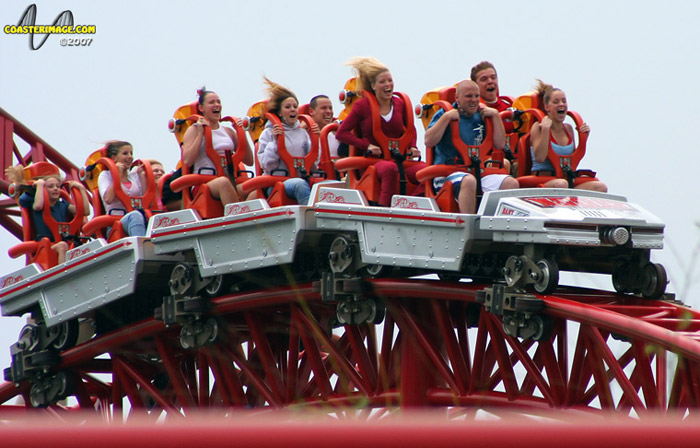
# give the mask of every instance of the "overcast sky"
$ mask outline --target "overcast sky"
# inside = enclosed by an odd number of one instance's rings
[[[700,268],[693,264],[699,244],[700,203],[695,179],[700,168],[698,133],[700,95],[698,55],[700,3],[687,1],[497,1],[421,1],[383,2],[359,0],[350,2],[314,1],[166,1],[37,1],[37,25],[51,24],[61,11],[71,10],[75,24],[96,25],[96,34],[72,37],[94,39],[88,47],[60,46],[61,36],[51,35],[40,49],[31,52],[27,36],[0,34],[0,106],[78,165],[107,139],[132,141],[136,157],[158,158],[173,170],[180,150],[165,125],[177,107],[195,99],[195,90],[203,84],[220,94],[226,115],[243,116],[251,104],[264,97],[262,75],[293,89],[302,103],[320,92],[330,95],[338,113],[337,93],[352,73],[344,63],[353,56],[374,56],[391,68],[396,90],[407,92],[415,104],[426,91],[468,78],[470,68],[483,59],[491,60],[498,69],[502,94],[515,96],[526,93],[538,77],[566,91],[570,109],[578,111],[592,128],[583,168],[593,168],[613,193],[622,194],[658,216],[666,223],[665,250],[653,252],[653,260],[665,264],[672,281],[669,289],[696,308],[700,305]],[[9,346],[17,339],[21,318],[0,318],[0,367],[9,366]],[[5,0],[0,11],[1,26],[17,24],[30,1]],[[598,288],[612,288],[608,275],[577,280]],[[2,269],[13,270],[24,263],[5,256]],[[17,241],[2,234],[0,254]]]

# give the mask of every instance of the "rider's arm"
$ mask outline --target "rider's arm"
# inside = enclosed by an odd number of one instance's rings
[[[44,206],[44,179],[39,179],[34,183],[36,190],[34,198],[33,207],[32,207],[34,211],[42,211]]]
[[[545,124],[545,120],[548,120],[548,117],[545,117],[542,123],[535,123],[531,130],[531,142],[536,162],[544,162],[547,158],[549,143],[549,135],[551,122]]]
[[[340,125],[336,133],[336,139],[340,142],[353,146],[364,153],[368,148],[371,142],[366,138],[359,138],[353,131],[360,129],[361,122],[365,116],[371,114],[366,99],[360,99],[353,104],[353,108],[349,114]]]
[[[440,110],[434,116],[425,134],[424,142],[426,147],[433,147],[441,140],[451,121],[459,119],[459,113],[455,108],[447,112]]]
[[[279,155],[277,145],[277,140],[272,131],[272,127],[266,127],[261,134],[258,143],[258,160],[264,172],[270,175],[274,169],[279,165]]]
[[[182,151],[182,157],[183,163],[187,166],[193,166],[198,156],[201,146],[204,133],[204,129],[201,123],[197,122],[188,128],[183,138]]]

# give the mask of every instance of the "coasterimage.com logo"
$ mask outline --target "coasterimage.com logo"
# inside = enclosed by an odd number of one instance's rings
[[[36,4],[32,4],[26,8],[16,25],[5,25],[3,29],[4,33],[10,35],[29,35],[29,46],[31,50],[37,50],[41,48],[51,34],[70,35],[94,35],[96,32],[96,25],[75,25],[72,11],[66,10],[58,14],[52,24],[48,25],[36,25],[37,9]],[[86,38],[64,37],[59,40],[60,46],[90,46],[94,38]],[[34,41],[37,34],[44,35],[38,44]]]

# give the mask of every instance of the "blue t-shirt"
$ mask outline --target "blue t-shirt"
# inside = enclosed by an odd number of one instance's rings
[[[49,238],[52,242],[54,241],[52,233],[43,220],[43,211],[37,211],[33,210],[34,196],[26,192],[19,197],[19,205],[31,211],[35,229],[36,231],[36,241],[39,241],[45,237]],[[68,222],[68,209],[70,204],[63,199],[59,199],[56,204],[50,207],[50,212],[55,221],[60,222]]]
[[[459,127],[460,137],[464,143],[470,146],[481,144],[485,136],[485,125],[480,112],[476,112],[473,116],[469,117],[460,114]],[[460,156],[458,152],[452,143],[452,137],[449,126],[445,131],[441,139],[435,147],[433,165],[444,164],[451,165],[455,164],[455,159]],[[433,117],[428,127],[428,129],[434,125],[444,113],[444,109],[440,109]]]

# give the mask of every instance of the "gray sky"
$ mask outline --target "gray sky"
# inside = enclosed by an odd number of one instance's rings
[[[262,74],[293,89],[302,103],[320,92],[332,97],[337,114],[341,109],[336,95],[352,72],[343,64],[353,56],[374,56],[391,68],[396,90],[408,93],[415,105],[426,91],[468,78],[471,66],[484,59],[492,61],[498,69],[502,94],[515,96],[528,92],[538,77],[566,91],[570,109],[578,111],[592,130],[582,167],[594,169],[613,193],[621,194],[660,217],[666,224],[666,249],[653,253],[653,260],[665,264],[672,281],[669,289],[690,305],[700,306],[700,268],[693,264],[699,245],[700,204],[693,179],[700,164],[697,132],[700,99],[698,51],[700,3],[684,1],[502,1],[489,3],[460,0],[383,2],[361,0],[343,3],[324,1],[200,2],[176,1],[37,1],[37,25],[51,24],[62,10],[71,10],[76,24],[96,25],[96,35],[74,37],[94,39],[88,47],[61,47],[59,35],[50,36],[41,49],[30,52],[27,36],[0,34],[0,106],[78,165],[106,140],[121,139],[133,142],[135,157],[158,158],[173,170],[180,152],[166,125],[176,107],[195,99],[195,90],[204,84],[221,95],[226,115],[243,116],[251,104],[264,97]],[[0,367],[9,366],[9,345],[16,340],[22,319],[0,317]],[[0,14],[1,25],[15,25],[30,1],[6,0]],[[608,276],[579,276],[571,281],[607,289],[612,287]],[[2,269],[11,271],[24,263],[5,256]],[[0,235],[1,254],[17,241],[6,235]]]

